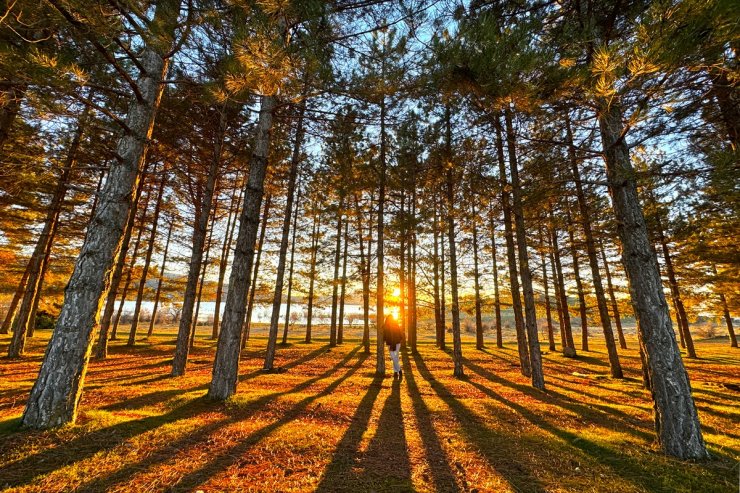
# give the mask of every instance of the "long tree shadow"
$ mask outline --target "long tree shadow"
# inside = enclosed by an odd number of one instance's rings
[[[378,421],[375,433],[370,442],[366,451],[361,457],[354,474],[350,475],[353,479],[349,489],[356,491],[370,490],[383,491],[414,491],[411,476],[411,470],[404,428],[400,396],[400,381],[394,380],[390,394],[386,399]]]
[[[414,354],[413,358],[421,376],[428,382],[437,395],[449,408],[460,423],[459,429],[469,442],[475,445],[484,456],[492,468],[498,472],[516,491],[537,492],[544,492],[545,488],[535,472],[527,469],[527,465],[515,459],[518,455],[517,444],[511,442],[511,437],[489,427],[483,422],[482,418],[462,404],[443,384],[439,383],[431,373],[419,354]]]
[[[367,355],[362,354],[357,361],[344,375],[333,382],[317,394],[305,398],[298,402],[277,421],[254,432],[247,437],[241,440],[239,444],[221,452],[212,460],[200,468],[188,474],[175,484],[170,487],[170,491],[189,491],[230,466],[239,462],[243,455],[261,440],[283,426],[297,419],[310,403],[333,392],[345,381],[357,372],[367,358]],[[353,350],[352,355],[358,351],[359,347]]]
[[[333,456],[323,474],[316,491],[336,491],[341,483],[348,477],[352,477],[352,469],[355,464],[362,437],[368,426],[374,404],[382,387],[383,377],[376,376],[370,384],[367,392],[358,405],[350,424],[336,448]]]
[[[408,393],[411,399],[420,436],[425,449],[425,453],[436,492],[456,492],[460,491],[453,472],[435,429],[432,420],[430,411],[422,397],[415,379],[414,372],[407,352],[403,351],[403,358],[406,371],[405,375]]]
[[[114,425],[86,433],[55,447],[7,464],[0,471],[0,484],[20,485],[30,482],[34,477],[47,474],[55,470],[88,458],[103,450],[109,450],[132,438],[164,425],[191,418],[210,411],[223,409],[223,403],[212,401],[203,396],[186,402],[163,415],[149,416],[141,419],[122,422]],[[267,395],[255,401],[253,405],[258,407],[286,394],[300,391],[315,382],[313,378],[300,384],[291,390]],[[329,374],[337,370],[360,350],[357,346],[340,363],[330,370]],[[172,396],[188,392],[182,389],[173,389],[168,391],[160,391]],[[205,385],[194,387],[190,391],[204,390],[209,386]],[[29,435],[23,432],[17,435],[22,439]]]
[[[318,382],[331,376],[345,366],[358,353],[359,347],[354,349],[349,353],[338,363],[331,368],[319,375],[303,382],[289,390],[268,394],[252,401],[245,405],[229,408],[229,416],[199,428],[195,431],[184,436],[151,454],[143,460],[129,464],[110,475],[100,478],[77,489],[78,493],[92,493],[109,490],[114,486],[125,482],[134,475],[173,458],[173,451],[181,450],[193,444],[202,442],[219,430],[245,418],[281,397],[303,391]],[[243,446],[248,443],[250,447],[279,427],[274,424],[256,431],[239,443]],[[335,381],[326,388],[335,387],[353,373],[351,368],[346,375]],[[195,478],[195,472],[181,480],[185,482],[191,475],[194,487],[200,480]],[[361,365],[365,358],[361,356],[359,360],[352,368],[356,369]],[[298,404],[286,414],[294,415]],[[325,388],[318,396],[327,391]],[[220,457],[233,458],[229,455]]]

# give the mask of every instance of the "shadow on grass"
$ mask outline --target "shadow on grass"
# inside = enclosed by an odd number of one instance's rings
[[[487,426],[479,415],[473,412],[460,402],[445,386],[435,379],[419,354],[414,354],[413,358],[421,376],[428,381],[430,385],[439,398],[446,404],[460,423],[459,432],[472,444],[477,447],[493,469],[499,473],[516,491],[523,491],[544,492],[545,488],[536,475],[536,471],[528,470],[525,462],[515,460],[517,449],[517,444],[512,442],[511,437]]]
[[[347,364],[355,355],[359,348],[355,348],[341,361],[320,375],[305,381],[289,390],[269,394],[256,399],[242,406],[226,408],[230,416],[200,427],[191,433],[189,433],[159,449],[141,461],[130,463],[110,475],[100,478],[77,489],[78,493],[93,493],[110,490],[112,487],[130,480],[133,475],[141,473],[145,470],[172,459],[178,451],[197,443],[207,441],[210,436],[227,426],[251,415],[256,411],[283,396],[303,391],[319,381],[329,377]],[[223,467],[227,467],[230,462],[235,460],[234,451],[246,447],[244,451],[288,421],[284,416],[280,421],[256,431],[240,441],[239,445],[222,454],[202,468],[187,475],[175,486],[179,489],[189,489],[206,480]],[[327,388],[334,388],[351,375],[353,371],[352,368],[346,375],[335,381],[320,393],[310,398],[312,400],[327,392]],[[310,402],[305,399],[285,414],[293,416]],[[361,358],[353,368],[359,367],[365,358]]]

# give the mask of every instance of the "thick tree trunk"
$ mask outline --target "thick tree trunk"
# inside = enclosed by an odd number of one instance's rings
[[[555,266],[555,276],[557,280],[557,294],[561,311],[562,329],[562,338],[563,354],[570,357],[576,357],[576,352],[572,332],[568,302],[565,287],[563,271],[558,242],[558,236],[554,221],[552,206],[549,210],[550,234],[550,238]]]
[[[245,189],[244,208],[241,217],[239,231],[237,238],[221,332],[219,336],[208,396],[213,399],[224,400],[235,393],[238,381],[238,373],[241,345],[241,334],[245,318],[247,294],[250,286],[250,276],[259,225],[259,216],[267,167],[267,162],[275,101],[275,96],[263,96],[250,165],[249,176]]]
[[[456,236],[455,211],[455,182],[453,173],[452,134],[450,108],[448,104],[445,109],[446,135],[446,155],[448,162],[446,169],[447,222],[450,262],[450,277],[452,304],[451,309],[452,320],[454,376],[460,378],[464,377],[464,372],[461,341],[461,336],[457,268]]]
[[[312,339],[312,326],[313,316],[314,294],[317,265],[317,257],[319,241],[320,225],[320,217],[318,212],[314,211],[314,215],[312,235],[311,258],[311,263],[309,273],[309,287],[307,305],[307,317],[305,341],[306,343],[310,343]]]
[[[272,196],[268,194],[266,198],[260,228],[260,233],[254,265],[252,275],[251,289],[248,290],[249,294],[249,299],[247,305],[247,311],[245,319],[241,345],[241,348],[244,349],[249,339],[251,327],[251,320],[254,307],[254,303],[260,266],[264,243],[272,200]],[[309,305],[309,312],[311,307]]]
[[[138,206],[143,190],[145,182],[146,168],[145,168],[140,179],[135,192],[127,221],[119,255],[114,268],[107,294],[104,311],[99,323],[100,327],[95,352],[95,359],[104,359],[107,357],[108,345],[108,337],[115,308],[118,291],[122,278],[126,257],[135,225]]]
[[[494,309],[496,329],[496,343],[498,348],[503,348],[502,329],[502,324],[499,287],[497,252],[494,216],[492,208],[491,210],[490,218],[491,240],[492,264],[494,291]]]
[[[271,319],[268,335],[267,347],[263,371],[271,371],[273,367],[277,341],[281,304],[282,300],[290,230],[292,220],[296,186],[299,168],[303,135],[303,118],[305,111],[305,103],[303,103],[298,117],[287,187],[287,200],[283,220],[281,242],[280,244]]]
[[[102,192],[101,203],[93,218],[65,293],[65,300],[37,379],[30,394],[22,419],[23,426],[34,428],[47,428],[75,421],[91,347],[93,331],[103,295],[117,256],[120,252],[121,240],[144,157],[151,133],[162,90],[162,81],[168,65],[161,54],[171,50],[171,43],[163,42],[157,51],[149,46],[145,47],[139,61],[144,70],[137,83],[142,99],[132,99],[125,122],[130,130],[121,137],[116,153],[119,159],[112,163],[106,186]],[[179,1],[165,0],[156,4],[154,21],[166,38],[173,36],[179,10]]]
[[[161,207],[167,180],[167,169],[162,170],[163,175],[160,180],[160,185],[156,201],[152,219],[152,227],[142,272],[139,282],[134,312],[127,345],[134,346],[136,341],[136,336],[146,283],[149,267],[155,244]]]
[[[697,358],[692,336],[689,329],[688,318],[681,297],[668,245],[660,219],[656,217],[658,238],[660,242],[670,289],[676,311],[676,321],[679,327],[679,331],[683,334],[683,338],[686,344],[687,354],[688,358]]]
[[[235,202],[234,200],[237,190],[235,186],[231,199],[231,204],[227,221],[227,228],[224,237],[219,265],[219,271],[214,312],[214,319],[212,329],[211,339],[216,341],[218,336],[220,323],[220,309],[223,293],[223,289],[230,251],[233,240],[233,235],[235,228],[237,216],[240,208],[243,196],[241,191]]]
[[[12,325],[13,337],[9,346],[8,357],[17,358],[23,356],[26,338],[31,324],[35,323],[35,313],[33,314],[43,281],[42,271],[45,271],[44,265],[47,258],[47,251],[51,248],[57,228],[59,218],[68,187],[71,173],[76,163],[81,140],[89,113],[87,106],[80,117],[68,151],[66,159],[49,205],[44,224],[29,262],[27,270],[28,274],[25,285],[25,291],[19,308]]]
[[[708,457],[691,391],[689,380],[681,358],[662,288],[662,284],[655,253],[651,247],[647,229],[637,191],[636,180],[624,134],[621,109],[615,100],[610,104],[604,103],[598,117],[607,171],[607,179],[617,222],[617,229],[622,245],[623,261],[627,275],[633,304],[643,342],[655,406],[655,421],[658,438],[665,453],[683,459],[699,459]]]
[[[337,344],[342,344],[344,337],[344,322],[345,310],[346,288],[347,259],[348,257],[348,226],[349,222],[347,219],[344,224],[343,252],[342,261],[342,268],[341,283],[339,301],[338,327],[337,334]]]
[[[616,298],[611,276],[609,265],[603,244],[600,244],[600,251],[605,270],[605,274],[607,282],[607,287],[609,294],[616,327],[621,349],[627,349],[626,341],[623,330],[618,304]]]
[[[518,351],[520,362],[520,370],[523,375],[528,377],[532,376],[527,337],[525,331],[519,285],[519,275],[517,270],[512,217],[509,198],[509,186],[507,178],[504,154],[502,130],[499,117],[495,116],[494,121],[496,133],[497,156],[499,169],[501,194],[501,202],[504,216],[505,234],[507,249],[507,255],[513,311],[514,312]]]
[[[623,378],[623,373],[619,359],[601,278],[597,257],[596,248],[591,227],[590,209],[582,185],[577,162],[576,151],[570,123],[570,118],[566,115],[566,135],[568,146],[568,152],[571,169],[576,188],[576,193],[580,211],[581,224],[586,242],[586,248],[592,275],[592,280],[607,350],[609,358],[611,375],[614,378]]]
[[[505,113],[505,117],[511,179],[513,204],[513,210],[518,251],[518,256],[525,306],[525,319],[529,352],[532,386],[543,391],[545,384],[542,366],[542,360],[537,323],[536,310],[526,239],[526,229],[519,177],[516,146],[511,114],[507,109]]]
[[[294,209],[294,213],[292,231],[291,248],[289,265],[288,288],[284,326],[282,341],[282,345],[287,345],[289,341],[287,341],[291,315],[292,297],[294,270],[294,266],[296,243],[298,214],[300,207],[300,191],[299,189],[296,199],[296,203]]]
[[[170,243],[175,220],[171,220],[169,226],[167,237],[163,254],[163,257],[159,272],[159,276],[150,323],[147,335],[147,337],[151,337],[155,326],[159,304],[165,272]]]
[[[568,233],[573,264],[573,272],[576,285],[581,323],[582,347],[582,351],[589,351],[589,336],[588,331],[587,308],[583,284],[580,274],[579,256],[574,234],[575,224],[571,217],[570,206],[566,197],[566,215],[568,226]]]

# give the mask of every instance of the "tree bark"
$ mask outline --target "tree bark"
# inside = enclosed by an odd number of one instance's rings
[[[140,61],[143,71],[137,83],[142,99],[131,99],[126,120],[130,132],[122,135],[116,153],[119,159],[111,164],[109,176],[101,195],[101,202],[93,218],[65,293],[65,300],[37,379],[31,391],[22,419],[23,426],[34,428],[47,428],[75,421],[91,347],[93,330],[107,283],[120,248],[126,222],[153,125],[162,90],[162,81],[168,65],[163,55],[170,51],[179,12],[179,1],[165,0],[156,4],[153,22],[160,27],[161,36],[158,45],[144,47]]]
[[[574,233],[575,225],[570,212],[570,205],[566,197],[566,216],[568,224],[568,234],[570,243],[570,247],[573,263],[573,272],[577,291],[577,295],[579,302],[579,309],[581,321],[582,351],[589,351],[589,336],[588,331],[587,308],[582,280],[580,275],[580,271],[578,251],[575,241],[575,237]]]
[[[498,164],[499,168],[502,207],[504,216],[505,234],[507,249],[507,255],[513,311],[514,312],[518,351],[520,362],[520,371],[524,376],[532,377],[527,337],[525,332],[519,286],[519,275],[517,270],[511,207],[509,200],[509,186],[507,178],[504,154],[502,130],[499,115],[493,119],[496,132],[496,140]]]
[[[14,319],[18,305],[24,293],[30,270],[30,263],[28,263],[20,282],[17,287],[14,295],[6,313],[2,326],[0,329],[0,334],[8,334]]]
[[[532,280],[526,241],[526,230],[518,167],[516,145],[512,122],[511,112],[507,109],[505,113],[506,130],[511,178],[513,205],[513,210],[518,251],[519,266],[525,305],[525,320],[529,350],[530,368],[533,387],[544,391],[545,386],[540,345]]]
[[[275,106],[275,96],[262,96],[261,106],[250,166],[249,176],[245,189],[245,204],[241,217],[239,231],[237,238],[221,332],[219,336],[208,396],[213,399],[224,400],[235,393],[238,381],[238,373],[241,345],[241,334],[245,317],[247,294],[250,284],[250,276],[259,224],[259,214],[263,194],[273,117],[272,113]]]
[[[335,347],[337,343],[337,320],[338,300],[339,278],[339,274],[341,255],[341,239],[343,223],[342,221],[343,205],[340,200],[337,211],[335,244],[332,289],[332,301],[330,327],[330,338],[329,347]]]
[[[360,271],[362,279],[363,313],[363,336],[362,343],[365,354],[370,354],[370,338],[369,315],[370,293],[370,244],[371,238],[368,239],[368,245],[367,262],[366,259],[364,244],[364,228],[362,220],[363,214],[357,194],[354,197],[360,253]],[[312,254],[312,267],[315,267],[315,250]],[[368,231],[371,235],[372,228],[368,226]]]
[[[611,378],[623,378],[623,373],[619,359],[601,278],[597,257],[596,249],[591,227],[591,215],[582,185],[576,157],[576,151],[571,128],[570,119],[566,114],[566,134],[571,171],[575,182],[577,199],[579,204],[581,223],[586,242],[586,248],[592,275],[592,281],[596,298],[610,364]]]
[[[136,336],[144,293],[149,267],[155,244],[158,225],[162,202],[167,181],[166,168],[162,170],[163,175],[161,179],[152,219],[152,227],[142,272],[139,282],[135,307],[127,345],[134,346],[136,341]]]
[[[492,263],[494,288],[494,309],[496,329],[496,343],[498,348],[503,348],[502,329],[502,324],[499,287],[498,267],[494,217],[493,213],[493,209],[491,209],[490,221],[491,237]]]
[[[157,314],[165,272],[170,243],[175,220],[171,220],[168,231],[167,238],[163,254],[163,258],[159,273],[159,276],[151,318],[149,327],[147,337],[151,337],[155,326]]]
[[[563,271],[558,242],[558,237],[553,215],[552,206],[549,210],[550,234],[550,238],[555,266],[555,274],[557,281],[557,293],[561,310],[561,317],[563,330],[562,339],[563,352],[565,356],[576,357],[576,352],[572,332],[567,295],[565,288]]]
[[[627,349],[626,339],[625,338],[621,321],[621,317],[612,282],[610,269],[603,244],[600,244],[601,255],[605,270],[605,274],[607,282],[607,286],[609,294],[616,327],[621,349]]]
[[[195,340],[197,328],[199,320],[199,315],[207,270],[211,261],[210,257],[213,240],[213,234],[215,229],[218,213],[218,196],[216,196],[213,212],[210,225],[207,229],[208,231],[208,236],[205,248],[205,255],[201,267],[194,313],[188,341],[190,351],[195,347]]]
[[[476,349],[482,350],[484,345],[481,307],[480,284],[480,278],[478,253],[478,235],[476,223],[478,219],[475,207],[475,197],[472,197],[471,203],[472,215],[472,231],[473,249],[474,271],[474,283],[475,305],[476,335]]]
[[[344,223],[343,251],[342,262],[342,268],[341,283],[339,301],[338,327],[337,334],[337,344],[342,344],[344,337],[344,318],[345,310],[346,288],[347,256],[348,258],[348,228],[349,222],[347,219]]]
[[[244,349],[249,339],[251,326],[251,319],[253,311],[261,258],[263,249],[270,209],[272,202],[272,197],[270,194],[266,197],[260,229],[260,233],[252,275],[251,289],[248,290],[249,294],[249,299],[247,305],[247,311],[244,324],[244,332],[242,339],[241,348]]]
[[[377,263],[376,298],[376,376],[385,377],[384,327],[384,298],[385,294],[384,277],[384,233],[385,225],[384,221],[386,192],[386,106],[385,95],[381,95],[380,109],[380,142],[378,200],[377,235],[376,250]]]
[[[236,221],[243,197],[241,191],[235,203],[234,199],[238,188],[236,186],[231,198],[231,205],[227,222],[227,229],[225,233],[219,265],[219,271],[215,302],[214,315],[211,338],[213,340],[217,340],[219,331],[220,319],[220,309],[223,293],[223,288],[227,266],[233,240],[233,234],[235,229]]]
[[[440,264],[439,237],[439,223],[437,201],[435,196],[433,207],[433,288],[434,305],[435,325],[435,342],[437,347],[441,347],[442,336],[444,329],[444,324],[442,318],[442,312],[440,292]]]
[[[307,304],[307,319],[305,341],[306,343],[310,343],[312,339],[312,323],[313,315],[314,293],[316,275],[317,255],[319,242],[320,224],[320,216],[318,212],[314,210],[314,215],[312,235],[311,260],[309,275],[309,288]]]
[[[286,304],[286,309],[284,327],[282,339],[282,344],[287,345],[288,341],[287,341],[291,315],[292,296],[294,272],[294,266],[296,243],[298,214],[300,207],[300,189],[296,198],[296,203],[294,209],[294,213],[292,231],[291,248],[289,265],[288,286],[288,290]]]
[[[607,172],[607,180],[617,221],[617,229],[622,245],[623,260],[645,352],[655,406],[655,421],[658,438],[665,453],[683,459],[700,459],[708,457],[691,391],[689,380],[681,358],[662,288],[662,284],[655,253],[651,247],[646,224],[637,192],[636,180],[624,134],[621,109],[617,101],[603,102],[598,117]]]
[[[550,351],[555,351],[556,347],[554,337],[554,330],[552,320],[551,307],[551,303],[549,291],[549,284],[544,244],[542,244],[540,257],[543,275],[544,301],[546,314],[548,342]],[[544,243],[545,233],[540,228],[540,238],[542,238]]]

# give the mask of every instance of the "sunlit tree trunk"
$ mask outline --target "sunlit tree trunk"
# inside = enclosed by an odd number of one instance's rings
[[[298,214],[300,207],[300,201],[301,195],[299,190],[297,194],[293,220],[290,257],[289,265],[288,286],[284,327],[282,338],[282,345],[287,345],[288,343],[287,339],[291,316],[292,296],[294,272],[294,267],[296,243],[296,235],[298,227]]]
[[[617,101],[603,102],[598,118],[607,172],[607,180],[617,223],[617,229],[622,245],[623,262],[626,271],[635,313],[639,323],[655,406],[655,419],[656,429],[663,451],[669,455],[684,459],[693,458],[704,458],[708,456],[702,435],[687,373],[683,364],[663,292],[661,279],[656,257],[651,245],[637,190],[636,180],[626,141],[621,109]]]
[[[514,312],[518,351],[520,362],[520,370],[523,376],[531,377],[531,370],[527,338],[525,331],[519,286],[519,275],[517,270],[512,217],[509,195],[509,186],[507,178],[504,153],[502,130],[499,117],[495,116],[494,123],[496,134],[497,158],[498,160],[502,210],[504,215],[505,234],[507,249],[507,255],[513,312]]]
[[[337,344],[342,344],[344,336],[344,322],[345,310],[346,288],[347,258],[348,260],[348,230],[349,220],[347,219],[344,223],[343,248],[342,263],[342,268],[341,283],[339,301],[338,327],[337,336]]]
[[[551,310],[551,303],[549,291],[549,283],[546,259],[544,248],[544,238],[546,238],[545,234],[540,228],[540,237],[543,244],[540,254],[540,258],[542,267],[543,278],[544,300],[546,316],[548,342],[550,351],[555,351],[556,347],[554,337],[554,331]]]
[[[168,65],[164,55],[170,51],[179,12],[179,1],[163,0],[155,6],[154,20],[159,32],[156,43],[144,46],[139,61],[143,69],[137,83],[141,97],[130,100],[126,122],[130,132],[122,133],[116,153],[119,158],[111,164],[108,180],[101,194],[101,203],[93,217],[73,272],[65,291],[65,300],[37,379],[31,391],[22,419],[23,426],[34,428],[47,428],[75,421],[91,347],[94,326],[116,257],[120,254],[121,241],[149,140],[162,90],[162,81]]]
[[[370,294],[370,248],[372,228],[368,226],[368,251],[366,256],[365,249],[365,236],[363,221],[363,214],[357,194],[354,197],[360,255],[360,272],[362,279],[363,317],[363,334],[362,343],[365,354],[369,354],[370,350],[370,325],[369,316]],[[315,250],[311,255],[315,257]]]
[[[313,318],[314,294],[317,265],[317,255],[319,242],[320,228],[320,216],[318,212],[314,212],[311,251],[311,263],[309,273],[309,287],[307,305],[307,317],[305,341],[306,343],[310,343],[312,339],[312,326]]]
[[[244,349],[249,339],[251,327],[251,320],[254,307],[254,303],[261,259],[268,222],[270,209],[272,201],[272,197],[269,193],[265,200],[260,228],[260,234],[257,247],[256,256],[252,270],[252,276],[251,289],[248,290],[249,295],[241,345],[242,349]]]
[[[611,274],[608,261],[606,256],[603,242],[600,246],[601,255],[605,270],[605,274],[607,282],[607,287],[609,294],[616,327],[621,349],[627,349],[626,340],[624,334],[618,305],[615,294],[614,288],[612,282]]]
[[[579,308],[581,323],[582,347],[582,351],[589,351],[589,336],[588,331],[587,308],[583,284],[580,274],[579,257],[574,233],[575,225],[570,212],[570,205],[566,197],[565,202],[566,216],[568,224],[568,234],[573,265],[573,273],[576,285],[577,295],[579,302]]]
[[[237,187],[235,186],[230,203],[229,214],[227,220],[227,228],[224,237],[219,265],[219,272],[216,293],[213,324],[211,337],[212,341],[217,339],[220,325],[220,309],[223,293],[223,288],[228,262],[230,252],[237,218],[243,196],[243,189],[238,196],[234,201],[237,191]]]
[[[267,167],[267,161],[275,100],[275,96],[263,96],[250,164],[249,175],[245,189],[245,197],[235,249],[221,333],[219,335],[212,375],[212,379],[207,396],[213,399],[224,400],[234,394],[237,386],[242,327],[245,319],[247,294],[250,286],[250,276],[259,225],[259,216]]]
[[[210,262],[210,258],[213,240],[213,236],[216,224],[218,213],[218,199],[216,196],[216,203],[212,215],[210,225],[208,228],[208,236],[205,248],[205,256],[201,265],[200,278],[198,285],[197,295],[195,303],[195,309],[189,335],[189,350],[193,350],[195,343],[196,333],[200,317],[200,310],[203,292],[205,285],[205,280]]]
[[[433,207],[433,288],[434,305],[435,325],[435,342],[437,347],[441,347],[442,336],[444,329],[444,323],[442,317],[442,306],[440,288],[440,260],[439,237],[439,222],[437,202],[435,195]]]
[[[332,293],[331,320],[330,321],[330,347],[336,346],[337,342],[337,318],[338,302],[339,278],[339,274],[341,258],[341,246],[343,222],[343,204],[340,200],[337,211],[334,262],[333,270]]]
[[[384,310],[384,298],[385,294],[384,277],[384,258],[385,248],[384,244],[385,222],[384,223],[386,192],[386,105],[385,96],[382,94],[380,108],[380,143],[378,200],[377,235],[376,249],[377,267],[376,288],[376,376],[385,376],[385,358],[383,326],[385,317]]]
[[[576,352],[572,332],[569,309],[560,253],[557,230],[555,226],[554,215],[551,206],[549,210],[549,219],[550,239],[555,267],[554,275],[557,281],[557,295],[559,300],[560,312],[562,323],[562,339],[563,355],[570,357],[576,357]]]
[[[165,274],[167,261],[172,234],[174,226],[174,220],[170,220],[168,232],[163,255],[162,263],[159,270],[159,276],[150,323],[147,335],[148,338],[152,336],[157,317],[158,309],[161,296],[162,287]]]
[[[491,244],[492,266],[494,289],[494,307],[496,335],[496,343],[498,348],[503,348],[502,329],[502,325],[500,299],[499,284],[498,270],[497,251],[495,229],[495,223],[493,209],[491,206],[490,217]]]

